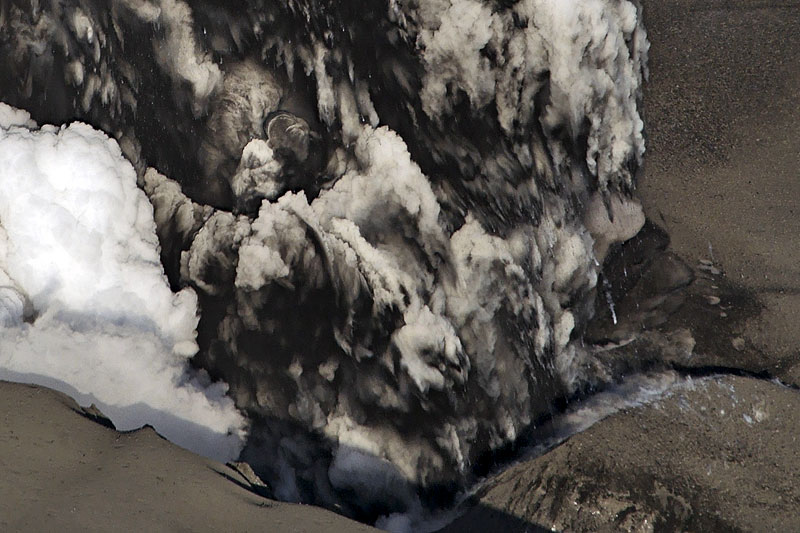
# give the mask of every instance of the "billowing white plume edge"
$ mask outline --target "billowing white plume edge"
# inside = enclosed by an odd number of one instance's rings
[[[27,113],[0,103],[0,356],[0,378],[48,385],[77,397],[82,403],[95,403],[122,431],[150,424],[173,442],[223,461],[237,457],[245,435],[245,420],[225,394],[227,387],[189,369],[187,360],[196,353],[197,300],[191,288],[172,294],[160,263],[152,207],[138,186],[132,165],[123,158],[116,142],[86,124],[75,123],[67,127],[46,126],[38,129]]]

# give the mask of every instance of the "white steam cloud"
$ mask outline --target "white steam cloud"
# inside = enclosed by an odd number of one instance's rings
[[[244,439],[244,419],[225,395],[227,387],[189,369],[188,360],[197,350],[195,327],[198,319],[195,293],[187,288],[174,295],[169,288],[160,263],[152,209],[143,192],[137,188],[134,168],[122,157],[116,141],[80,122],[65,127],[45,126],[37,130],[27,114],[0,103],[0,341],[0,378],[46,384],[96,404],[121,429],[133,429],[148,423],[174,442],[209,456],[225,460],[236,456]]]

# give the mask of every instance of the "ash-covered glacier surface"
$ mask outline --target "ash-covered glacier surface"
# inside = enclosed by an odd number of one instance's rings
[[[234,2],[175,0],[0,1],[0,98],[44,124],[83,120],[117,140],[104,142],[131,162],[121,176],[109,167],[102,179],[139,185],[153,209],[129,202],[106,209],[107,227],[86,236],[115,254],[130,251],[116,262],[157,265],[148,281],[157,284],[159,246],[147,233],[154,220],[159,241],[161,263],[174,293],[152,300],[139,278],[119,276],[100,300],[83,300],[95,249],[77,242],[72,275],[59,274],[56,288],[27,283],[27,271],[3,255],[8,289],[3,289],[4,333],[0,361],[6,370],[49,376],[101,398],[76,362],[76,371],[48,374],[44,344],[52,341],[31,337],[42,328],[87,369],[113,359],[122,384],[146,366],[152,383],[134,387],[142,400],[165,391],[155,377],[206,398],[224,436],[240,435],[245,425],[219,395],[228,385],[228,394],[248,422],[242,458],[248,460],[281,499],[320,504],[363,519],[445,503],[472,481],[491,454],[513,443],[552,410],[553,401],[609,376],[581,339],[594,310],[598,272],[610,246],[636,235],[645,219],[631,193],[645,148],[639,106],[648,46],[636,0],[522,0],[510,3],[486,0],[360,2],[239,0]],[[38,210],[59,210],[61,196],[88,198],[102,189],[76,159],[56,191],[39,192],[35,167],[12,178],[19,188],[3,188],[0,207],[26,201],[33,221]],[[75,325],[100,323],[158,340],[158,349],[93,351],[67,348]],[[64,129],[3,124],[2,143],[29,140],[25,157],[37,160],[34,143],[63,144],[71,134],[100,139],[103,135],[77,123]],[[13,241],[35,272],[42,264],[29,234]],[[196,294],[200,315],[195,350],[193,312],[165,314],[166,305],[191,307]],[[0,209],[0,224],[12,237],[15,214]],[[51,312],[55,293],[69,312]],[[50,239],[69,239],[56,222]],[[135,221],[126,219],[130,205],[139,205]]]

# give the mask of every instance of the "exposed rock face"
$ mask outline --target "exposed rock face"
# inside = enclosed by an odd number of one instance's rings
[[[800,498],[795,436],[800,428],[796,415],[800,400],[797,391],[766,381],[729,376],[693,382],[655,404],[614,415],[548,453],[512,467],[487,483],[479,498],[480,505],[449,526],[445,531],[486,531],[504,515],[517,518],[516,522],[505,517],[505,524],[517,524],[506,531],[533,530],[535,525],[560,531],[786,531],[800,528],[800,515],[795,511]]]

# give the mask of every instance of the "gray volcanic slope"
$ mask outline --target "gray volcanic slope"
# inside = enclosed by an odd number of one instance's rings
[[[796,104],[800,93],[800,2],[747,1],[727,2],[646,2],[646,21],[651,41],[650,82],[645,89],[645,109],[649,135],[645,177],[638,188],[647,214],[670,233],[673,249],[694,265],[701,258],[714,261],[730,281],[755,294],[764,311],[735,332],[746,340],[746,349],[728,362],[733,366],[768,369],[782,378],[796,383],[800,375],[797,358],[798,331],[794,324],[800,304],[800,180],[796,157],[800,150],[800,107]]]
[[[258,531],[293,532],[331,531],[340,532],[375,531],[369,527],[316,507],[276,502],[262,498],[249,490],[247,481],[234,470],[220,463],[195,455],[172,444],[147,427],[133,432],[120,433],[91,421],[72,399],[61,393],[36,386],[0,382],[0,470],[3,474],[0,486],[0,531],[110,531],[120,529],[131,531]]]

